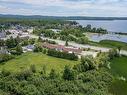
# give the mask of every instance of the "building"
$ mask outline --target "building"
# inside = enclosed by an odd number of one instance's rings
[[[21,39],[29,39],[30,38],[29,35],[23,35],[19,36]]]
[[[35,47],[34,45],[29,45],[22,47],[24,53],[27,52],[32,51],[36,48]]]
[[[67,47],[63,45],[51,44],[47,43],[43,43],[42,46],[42,47],[50,49],[54,49],[62,52],[73,53],[78,54],[76,55],[80,55],[82,53],[82,49],[73,47]]]
[[[2,31],[0,33],[0,40],[2,38],[6,38],[6,33]]]
[[[34,28],[33,30],[33,28],[29,28],[28,30],[27,28],[27,32],[30,34],[33,33]]]
[[[59,29],[49,29],[55,33],[58,33],[62,31]]]
[[[75,53],[80,59],[82,55],[83,56],[87,56],[90,55],[94,57],[96,57],[99,52],[95,51],[83,51],[83,49],[71,46],[67,46],[55,44],[43,43],[42,46],[44,48],[50,49],[54,49],[58,51],[70,53]]]
[[[4,47],[0,47],[0,54],[10,54],[8,50]]]

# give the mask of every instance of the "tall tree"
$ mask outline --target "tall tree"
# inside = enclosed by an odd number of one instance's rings
[[[63,74],[63,79],[68,80],[74,80],[75,76],[74,78],[74,73],[69,66],[65,66]]]
[[[65,45],[66,46],[70,45],[68,44],[68,40],[66,40]]]
[[[51,71],[49,75],[50,80],[51,79],[55,79],[57,76],[56,71],[53,69],[51,69]]]
[[[19,43],[16,47],[16,53],[19,55],[23,53],[23,50],[20,44]]]

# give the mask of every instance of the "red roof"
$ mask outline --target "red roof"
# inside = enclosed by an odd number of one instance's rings
[[[42,47],[43,46],[45,48],[52,49],[56,49],[61,51],[61,50],[65,52],[79,53],[83,52],[81,51],[83,50],[78,48],[72,47],[66,47],[63,45],[59,45],[46,43],[43,43]]]

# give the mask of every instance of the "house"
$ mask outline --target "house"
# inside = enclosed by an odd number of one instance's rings
[[[28,30],[27,28],[27,32],[30,34],[33,33],[34,28],[33,30],[33,28],[29,28]]]
[[[0,54],[10,54],[8,50],[4,47],[0,47]]]
[[[97,51],[83,51],[82,49],[75,47],[71,46],[67,46],[55,44],[50,44],[45,42],[45,43],[42,44],[42,47],[45,48],[50,49],[54,49],[58,51],[70,53],[74,53],[79,57],[77,58],[81,58],[81,56],[86,56],[90,55],[94,57],[96,57],[99,52]]]
[[[6,38],[6,33],[2,31],[0,33],[0,38]]]
[[[82,49],[73,47],[66,47],[65,46],[64,51],[69,53],[73,53],[77,54],[77,55],[82,53]]]
[[[27,52],[32,51],[36,48],[35,47],[34,45],[29,45],[22,47],[24,53]]]
[[[59,29],[48,29],[50,30],[54,32],[54,33],[58,33],[62,31]]]
[[[73,47],[67,47],[63,45],[51,44],[47,43],[43,43],[42,46],[42,47],[50,49],[54,49],[62,52],[73,53],[78,54],[76,55],[80,55],[82,53],[82,49]]]
[[[17,36],[20,32],[18,30],[12,29],[7,30],[12,34],[17,34]]]
[[[29,35],[23,35],[19,36],[21,39],[29,39],[30,38]]]

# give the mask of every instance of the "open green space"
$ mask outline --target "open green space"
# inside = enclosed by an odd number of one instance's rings
[[[117,59],[117,57],[112,60],[111,61],[111,65],[110,63],[111,69],[111,71],[114,75],[122,77],[120,76],[122,76],[126,78],[127,80],[127,57],[125,56],[121,56],[123,57],[118,57]]]
[[[116,47],[121,47],[121,49],[126,50],[127,50],[127,43],[117,41],[107,40],[103,40],[98,43],[101,45],[107,47],[116,48],[114,47],[118,48]]]
[[[123,50],[127,50],[127,43],[117,41],[109,40],[103,40],[99,42],[91,42],[93,41],[89,42],[91,46],[92,45],[104,47],[115,48],[121,47],[120,48]]]
[[[42,69],[44,65],[45,66],[46,66],[47,73],[48,71],[49,73],[52,68],[59,72],[61,72],[64,68],[65,65],[74,66],[74,65],[80,63],[77,61],[73,61],[57,58],[48,56],[41,53],[37,53],[27,52],[29,53],[25,53],[21,55],[16,57],[16,58],[9,61],[1,64],[0,66],[0,70],[4,69],[12,72],[17,72],[22,70],[23,69],[29,68],[33,63],[36,67],[36,68],[38,71]]]
[[[111,61],[111,65],[110,63],[111,67],[111,70],[110,70],[112,74],[114,74],[116,78],[120,77],[124,76],[123,77],[127,79],[127,57],[126,56],[122,56],[122,57],[115,58],[112,60]],[[110,89],[113,94],[116,95],[127,95],[127,81],[120,80],[116,79],[118,80],[115,80],[112,84]]]
[[[127,95],[127,82],[120,80],[115,80],[112,84],[110,90],[113,94],[114,95]]]

